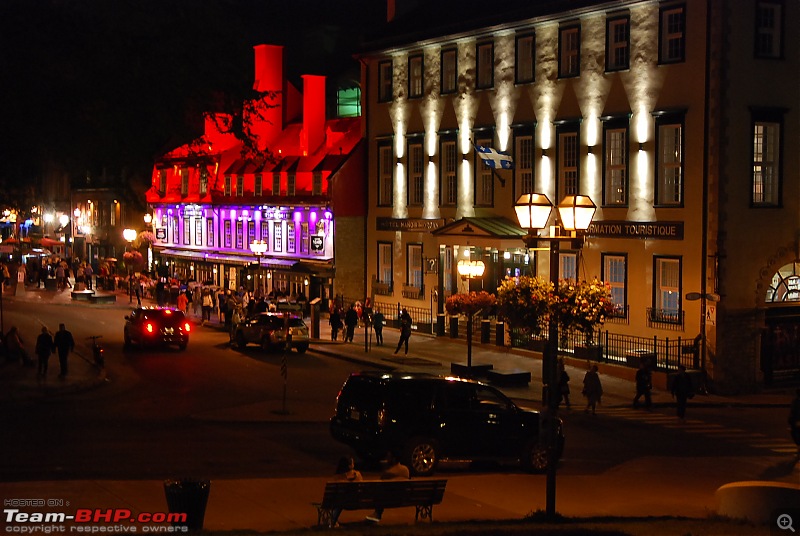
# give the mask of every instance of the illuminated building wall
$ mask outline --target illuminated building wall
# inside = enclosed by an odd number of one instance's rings
[[[583,249],[561,252],[561,277],[610,280],[619,309],[604,327],[612,334],[687,341],[704,332],[708,346],[701,365],[720,386],[736,388],[758,382],[758,312],[777,267],[795,253],[798,228],[798,161],[785,157],[778,163],[756,162],[766,178],[754,180],[753,154],[773,148],[797,146],[798,40],[782,30],[798,22],[798,3],[756,2],[745,9],[727,0],[682,2],[616,1],[599,3],[549,2],[503,16],[502,6],[494,6],[489,25],[454,11],[444,33],[424,24],[425,8],[403,20],[399,16],[362,57],[369,140],[369,200],[367,276],[378,283],[376,299],[431,309],[431,318],[443,311],[444,296],[467,289],[455,273],[458,258],[483,259],[488,273],[468,288],[494,291],[503,276],[522,272],[548,276],[547,252],[526,252],[511,228],[517,225],[512,206],[521,193],[545,192],[555,205],[568,193],[590,195],[599,208]],[[471,144],[490,145],[513,156],[516,169],[487,173]],[[721,302],[685,299],[693,293],[722,296]],[[724,327],[727,313],[739,320]],[[776,217],[777,228],[763,216]]]

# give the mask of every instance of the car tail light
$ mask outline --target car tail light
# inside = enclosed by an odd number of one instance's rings
[[[184,325],[184,331],[188,333],[189,332],[191,331],[191,328],[189,323],[187,321]]]
[[[378,416],[377,420],[379,426],[385,426],[387,419],[387,413],[385,408],[381,408],[378,412]]]
[[[153,333],[155,328],[153,323],[149,322],[145,324],[145,329],[147,332],[148,333]]]

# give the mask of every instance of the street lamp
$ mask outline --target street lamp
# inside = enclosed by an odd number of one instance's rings
[[[123,237],[128,243],[128,248],[130,249],[132,245],[132,241],[136,239],[137,233],[134,229],[127,228],[123,230]],[[132,303],[133,292],[132,273],[130,264],[126,262],[128,271],[129,302]]]
[[[457,270],[462,279],[468,281],[474,278],[483,276],[485,269],[485,265],[483,261],[459,260],[457,264]],[[467,314],[467,363],[468,375],[472,376],[471,364],[472,366],[472,341],[473,323],[472,314]],[[469,294],[469,283],[467,283],[467,291]]]
[[[574,195],[566,196],[558,206],[560,221],[566,234],[562,233],[556,217],[556,224],[550,228],[549,236],[539,237],[539,231],[546,228],[553,206],[546,194],[530,193],[521,195],[514,206],[520,226],[528,231],[523,240],[528,249],[536,248],[540,239],[549,241],[550,265],[550,281],[557,290],[559,282],[559,250],[561,241],[570,241],[575,249],[582,247],[582,237],[592,220],[596,206],[588,196]],[[548,339],[543,355],[542,369],[544,393],[543,400],[546,406],[547,422],[548,461],[546,479],[546,515],[553,518],[556,514],[556,455],[558,442],[557,407],[559,401],[557,361],[558,351],[558,325],[555,319],[550,317],[548,331]]]
[[[258,288],[263,290],[259,293],[261,293],[262,297],[265,293],[261,286],[263,282],[261,276],[261,257],[264,255],[268,248],[268,243],[263,240],[254,240],[249,246],[252,253],[257,257],[258,265],[258,273],[259,277],[258,284]]]

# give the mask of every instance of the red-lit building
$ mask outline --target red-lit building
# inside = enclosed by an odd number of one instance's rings
[[[259,289],[326,299],[335,294],[364,295],[364,225],[366,211],[364,157],[360,117],[326,117],[326,81],[324,76],[304,75],[301,91],[283,77],[283,46],[259,45],[255,47],[255,89],[259,97],[244,104],[240,117],[246,128],[248,144],[228,130],[235,117],[218,113],[207,113],[203,136],[160,157],[154,165],[152,185],[145,195],[153,216],[154,252],[157,269],[177,277],[234,288]],[[254,241],[263,241],[264,253],[257,257],[250,247]]]

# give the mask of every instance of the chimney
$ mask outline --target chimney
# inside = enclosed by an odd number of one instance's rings
[[[325,140],[324,132],[326,116],[325,87],[325,77],[317,75],[303,75],[303,131],[301,138],[302,151],[306,154],[313,154]]]
[[[283,129],[283,104],[284,95],[283,88],[284,84],[283,69],[283,46],[262,44],[254,46],[255,56],[255,77],[253,89],[258,92],[275,92],[275,97],[266,99],[268,104],[273,106],[263,112],[268,123],[264,126],[267,131],[263,133],[267,141],[278,135]]]

